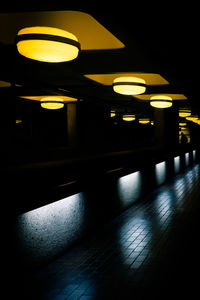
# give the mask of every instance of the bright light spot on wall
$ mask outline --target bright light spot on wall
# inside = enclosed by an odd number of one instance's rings
[[[35,264],[43,262],[54,256],[62,251],[80,237],[84,229],[84,222],[85,204],[82,192],[36,209],[18,216],[17,221],[17,237],[24,251],[24,257],[28,264]]]
[[[175,174],[179,173],[180,171],[180,165],[181,167],[180,162],[180,156],[176,156],[178,157],[174,157],[174,168]]]
[[[189,153],[185,153],[185,165],[188,166],[189,166]]]
[[[122,177],[120,179],[119,177],[117,188],[118,186],[118,191],[120,200],[123,206],[123,207],[127,207],[133,203],[137,200],[138,200],[141,195],[142,189],[142,177],[140,172],[138,171]]]
[[[193,161],[196,161],[196,150],[193,150],[192,155],[193,153]]]
[[[165,161],[160,163],[159,163],[155,165],[155,171],[156,181],[158,185],[159,185],[165,182],[166,178],[166,163]]]

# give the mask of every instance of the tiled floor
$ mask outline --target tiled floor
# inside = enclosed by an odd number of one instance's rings
[[[71,300],[78,299],[82,300],[101,299],[146,299],[150,297],[157,299],[172,299],[175,295],[180,296],[175,299],[180,299],[183,295],[189,299],[199,299],[199,272],[200,248],[198,243],[200,239],[199,229],[200,187],[200,165],[196,164],[189,168],[185,172],[173,178],[171,182],[162,186],[150,194],[141,202],[134,205],[116,218],[93,236],[80,244],[75,246],[50,264],[25,279],[22,284],[26,299],[43,300]]]

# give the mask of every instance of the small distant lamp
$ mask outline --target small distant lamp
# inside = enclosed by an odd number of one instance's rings
[[[127,115],[123,115],[122,119],[125,121],[134,121],[135,119],[135,115],[131,114],[125,114]]]
[[[188,124],[185,122],[181,122],[180,121],[179,126],[186,126]]]
[[[192,110],[183,108],[179,110],[179,117],[189,117],[191,115],[191,111]]]
[[[80,45],[76,36],[69,32],[61,29],[51,27],[39,26],[35,26],[33,27],[27,27],[20,30],[19,31],[16,37],[16,42],[17,48],[19,53],[24,56],[31,59],[44,62],[51,62],[53,63],[70,61],[74,59],[79,55]]]
[[[140,124],[148,124],[150,121],[150,119],[148,118],[140,118],[139,121]]]
[[[168,108],[172,106],[172,98],[168,96],[162,95],[155,95],[157,96],[152,96],[150,99],[150,104],[152,107],[159,108]]]
[[[111,110],[110,113],[110,117],[112,117],[116,116],[116,112],[113,110]]]
[[[146,91],[145,80],[140,78],[134,77],[117,77],[119,78],[115,78],[113,82],[113,90],[117,93],[125,95],[136,95],[144,93]]]

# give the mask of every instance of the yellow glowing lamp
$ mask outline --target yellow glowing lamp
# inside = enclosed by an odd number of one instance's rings
[[[116,116],[116,112],[113,110],[111,110],[110,113],[110,117],[112,117]]]
[[[182,117],[189,117],[191,114],[191,110],[189,109],[183,109],[185,108],[179,110],[179,116]]]
[[[140,124],[148,124],[150,121],[150,119],[148,118],[140,118],[139,121]]]
[[[124,121],[134,121],[135,119],[135,115],[131,114],[125,114],[127,115],[123,115],[122,118]]]
[[[146,91],[145,80],[141,78],[133,77],[118,77],[114,79],[113,84],[113,90],[117,93],[125,95],[136,95],[144,93]]]
[[[172,98],[168,96],[164,95],[155,95],[157,96],[152,96],[150,99],[150,104],[152,107],[159,108],[168,108],[172,106]]]
[[[185,122],[181,122],[180,121],[179,126],[186,126],[188,124]]]
[[[51,63],[70,61],[77,57],[80,49],[80,45],[76,36],[71,33],[61,29],[51,27],[39,26],[35,26],[33,27],[27,27],[20,30],[19,31],[16,37],[16,43],[18,51],[20,54],[28,58],[44,62],[53,62]]]
[[[64,107],[64,102],[62,98],[57,96],[48,96],[41,99],[41,107],[42,107],[46,109],[50,109],[54,110],[56,109],[60,109]]]

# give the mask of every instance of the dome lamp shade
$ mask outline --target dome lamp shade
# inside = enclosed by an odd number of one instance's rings
[[[64,102],[62,98],[58,96],[48,96],[41,99],[41,107],[45,108],[46,109],[52,109],[50,110],[60,109],[64,107]]]
[[[172,106],[172,98],[168,96],[162,95],[155,95],[157,96],[152,96],[150,99],[150,104],[152,107],[159,108],[168,108]]]
[[[125,95],[135,95],[142,94],[146,91],[145,80],[141,78],[133,77],[118,77],[114,79],[113,84],[113,90],[117,93]]]
[[[80,44],[76,36],[69,32],[61,29],[51,27],[39,26],[32,27],[28,27],[20,29],[18,32],[15,40],[18,52],[22,55],[28,58],[39,61],[46,62],[51,62],[53,63],[70,61],[74,59],[78,56],[80,48]]]
[[[179,111],[179,117],[189,117],[191,114],[191,110],[189,109],[181,108]]]
[[[134,114],[126,114],[124,115],[123,115],[122,119],[125,121],[134,121],[136,118]]]
[[[150,119],[148,118],[140,118],[139,121],[140,124],[146,124],[150,123]]]

